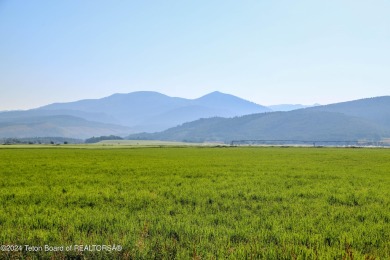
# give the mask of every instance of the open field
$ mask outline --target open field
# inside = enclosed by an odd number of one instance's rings
[[[106,140],[95,143],[68,144],[22,144],[0,145],[0,149],[25,148],[31,149],[36,148],[69,148],[92,149],[114,149],[128,148],[151,147],[159,147],[157,148],[168,147],[205,147],[226,146],[228,145],[223,143],[217,142],[193,143],[185,142],[167,141],[149,140]]]
[[[169,141],[147,140],[105,140],[107,141],[102,141],[95,144],[93,145],[102,146],[137,146],[137,147],[141,146],[150,147],[150,146],[157,147],[164,146],[162,147],[169,146],[187,146],[185,147],[192,146],[214,146],[221,145],[225,146],[227,144],[213,142],[215,143],[197,143],[181,142]]]
[[[29,148],[0,149],[0,245],[21,245],[21,247],[1,247],[0,258],[19,258],[80,256],[85,258],[172,259],[218,259],[223,258],[238,259],[343,259],[390,259],[390,149],[292,148],[250,147],[180,147],[117,149],[75,149],[71,147],[65,149]],[[123,250],[75,250],[75,245],[100,245],[121,246]],[[44,245],[55,246],[64,246],[64,251],[45,252]],[[35,246],[37,251],[28,252],[25,245]],[[65,251],[66,246],[72,246],[71,250]]]

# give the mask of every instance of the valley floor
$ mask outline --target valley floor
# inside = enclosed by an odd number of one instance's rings
[[[390,259],[390,154],[388,149],[298,148],[256,147],[159,147],[146,147],[114,149],[102,145],[90,150],[63,146],[47,146],[34,148],[18,147],[11,149],[0,149],[0,231],[0,258],[59,258],[79,256],[83,258],[166,259],[221,259],[292,259],[296,258],[311,259]]]

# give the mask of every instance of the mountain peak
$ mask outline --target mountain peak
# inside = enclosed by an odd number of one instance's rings
[[[214,91],[207,94],[196,99],[194,100],[200,100],[217,99],[222,99],[220,98],[235,100],[240,100],[244,101],[243,99],[233,95],[225,93],[218,91]],[[246,100],[245,99],[246,102],[250,102]]]
[[[250,101],[246,100],[230,94],[223,93],[218,91],[214,91],[201,97],[194,100],[194,102],[198,102],[198,103],[208,107],[215,107],[222,108],[227,111],[231,110],[232,113],[237,113],[234,115],[240,115],[256,113],[268,112],[271,110],[264,106],[259,105]]]

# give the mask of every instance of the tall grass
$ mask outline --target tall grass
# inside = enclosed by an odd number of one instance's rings
[[[6,245],[63,246],[74,245],[121,245],[123,250],[110,252],[86,251],[52,252],[0,251],[0,258],[61,257],[79,256],[87,258],[174,259],[217,259],[224,258],[256,259],[260,258],[277,259],[343,259],[390,259],[390,151],[386,149],[279,148],[187,148],[95,149],[0,149],[0,245]]]

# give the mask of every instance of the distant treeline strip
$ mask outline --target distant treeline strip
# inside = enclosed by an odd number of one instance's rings
[[[1,138],[0,140],[0,144],[8,145],[15,144],[71,144],[92,143],[96,143],[105,140],[123,140],[123,138],[119,136],[109,135],[111,136],[106,136],[94,137],[84,140],[80,139],[61,137],[38,137],[16,138]]]
[[[105,136],[95,137],[89,138],[85,140],[85,143],[97,143],[101,141],[108,140],[123,140],[123,138],[119,136],[111,135],[109,136]]]
[[[71,138],[59,137],[30,137],[26,138],[4,138],[0,139],[1,144],[61,144],[59,143],[68,144],[74,144],[83,143],[84,141],[80,139]]]
[[[233,140],[230,145],[248,145],[255,144],[262,145],[260,144],[267,145],[293,145],[306,144],[310,144],[314,146],[390,146],[389,142],[376,141],[342,140],[337,140],[333,141],[329,140]]]

